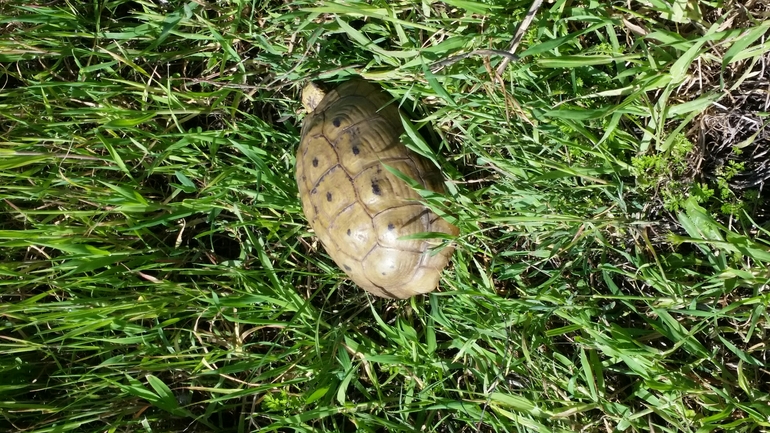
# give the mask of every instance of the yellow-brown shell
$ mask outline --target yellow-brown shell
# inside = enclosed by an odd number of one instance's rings
[[[403,299],[434,290],[438,285],[442,271],[448,263],[454,249],[451,245],[431,254],[430,248],[437,242],[426,240],[398,240],[399,237],[425,232],[441,232],[457,236],[459,229],[440,218],[420,202],[418,193],[383,167],[382,162],[395,168],[416,181],[424,188],[436,192],[445,192],[441,172],[426,159],[408,149],[400,140],[403,129],[398,109],[380,89],[363,80],[352,80],[343,84],[325,96],[304,121],[301,141],[297,154],[296,176],[304,214],[328,253],[337,264],[356,284],[376,296]]]

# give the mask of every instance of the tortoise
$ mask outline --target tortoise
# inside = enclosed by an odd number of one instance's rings
[[[441,242],[423,239],[405,240],[398,238],[425,232],[437,232],[458,236],[459,230],[438,216],[422,203],[416,190],[385,168],[386,163],[415,181],[424,189],[440,193],[445,192],[442,174],[430,161],[407,148],[399,139],[404,130],[398,108],[388,102],[392,99],[377,86],[362,79],[352,79],[325,95],[312,82],[303,91],[303,103],[309,114],[304,119],[300,143],[296,157],[296,178],[304,214],[329,255],[351,280],[368,292],[381,298],[404,299],[435,290],[455,248],[450,244],[437,252],[430,250]]]

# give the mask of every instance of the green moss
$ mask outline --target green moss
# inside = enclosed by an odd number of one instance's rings
[[[642,191],[652,194],[657,194],[662,200],[665,209],[672,211],[679,209],[683,201],[691,195],[691,182],[682,179],[690,167],[688,158],[693,148],[693,144],[682,134],[678,134],[669,151],[650,155],[640,155],[632,158],[632,164],[637,184]]]

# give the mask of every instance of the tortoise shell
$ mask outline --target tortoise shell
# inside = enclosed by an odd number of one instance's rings
[[[456,236],[459,229],[440,218],[421,203],[419,193],[382,166],[387,164],[414,180],[425,189],[440,193],[444,192],[443,178],[439,170],[428,160],[408,149],[399,139],[403,131],[399,110],[379,88],[365,81],[356,79],[342,84],[322,98],[309,98],[311,111],[304,120],[301,141],[297,154],[296,177],[304,214],[327,252],[339,267],[360,287],[378,297],[403,299],[435,290],[454,249],[451,245],[437,252],[430,249],[440,243],[430,240],[402,240],[398,238],[425,232],[440,232]]]

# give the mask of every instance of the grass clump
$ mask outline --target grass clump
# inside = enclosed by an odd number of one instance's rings
[[[671,211],[678,210],[687,198],[689,186],[687,181],[682,181],[691,169],[691,164],[687,158],[692,151],[693,147],[692,143],[684,137],[680,137],[672,146],[669,153],[663,154],[643,154],[632,158],[632,164],[641,192],[651,196],[660,195],[665,209]],[[709,198],[709,194],[704,192],[696,195],[697,200],[701,201]]]
[[[557,2],[542,5],[522,38],[516,60],[495,76],[503,57],[484,54],[444,63],[448,57],[481,49],[505,49],[531,4],[503,2],[158,2],[115,0],[85,3],[10,1],[0,4],[0,344],[0,430],[27,432],[166,431],[525,431],[754,432],[766,428],[769,414],[765,348],[770,256],[768,243],[766,98],[767,28],[763,4],[636,2],[629,5]],[[333,84],[355,75],[380,83],[398,101],[419,130],[408,139],[430,151],[448,178],[447,210],[462,231],[453,261],[438,292],[401,302],[373,299],[347,281],[318,245],[301,214],[293,172],[302,114],[297,94],[307,79]]]

